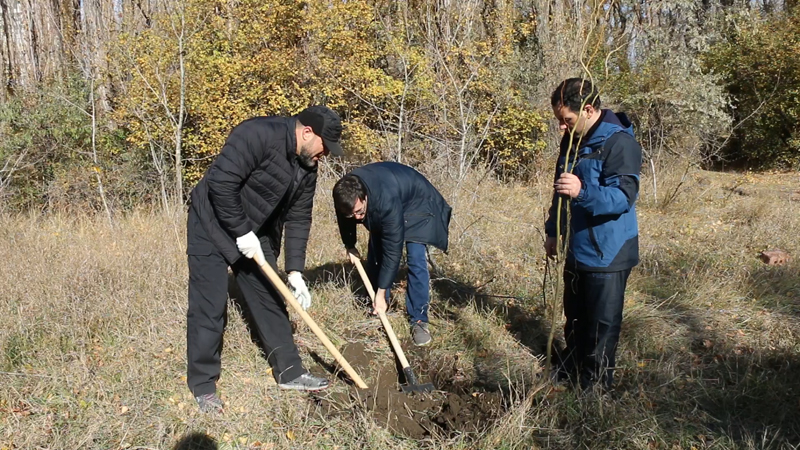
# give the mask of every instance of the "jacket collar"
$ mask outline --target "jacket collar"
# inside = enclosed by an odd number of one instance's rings
[[[286,139],[287,145],[286,152],[287,160],[293,165],[297,164],[297,143],[295,130],[297,118],[293,117],[288,117],[290,118],[286,118],[287,132]]]
[[[582,139],[576,143],[580,146],[580,150],[576,153],[583,155],[591,153],[602,147],[606,140],[614,134],[618,132],[625,132],[634,137],[633,127],[627,116],[623,113],[616,113],[608,109],[601,110],[601,117],[590,129]],[[563,154],[566,150],[569,143],[569,133],[563,135],[561,148]],[[574,142],[578,140],[573,137]]]
[[[582,145],[582,147],[588,147],[595,149],[603,145],[610,136],[618,132],[626,132],[633,137],[633,129],[632,125],[624,113],[615,114],[612,110],[604,109],[600,119],[587,134],[588,138]]]

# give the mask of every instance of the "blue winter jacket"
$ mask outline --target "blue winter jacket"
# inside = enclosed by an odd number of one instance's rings
[[[641,147],[633,137],[633,127],[624,113],[615,114],[612,110],[603,110],[601,118],[579,142],[578,136],[573,137],[572,149],[567,162],[567,154],[570,147],[570,135],[566,132],[560,144],[560,153],[555,175],[556,180],[565,170],[570,171],[581,180],[582,187],[578,196],[569,203],[566,195],[563,200],[561,235],[566,233],[566,205],[569,204],[571,212],[569,243],[567,258],[568,267],[586,271],[605,272],[625,270],[638,264],[638,229],[635,205],[638,194],[642,156]],[[549,216],[545,227],[548,237],[556,237],[556,214],[559,196],[554,194]]]
[[[394,162],[377,162],[354,169],[351,173],[361,180],[367,191],[367,211],[363,224],[370,232],[370,239],[380,240],[382,252],[381,264],[376,288],[388,289],[396,278],[400,263],[404,243],[409,242],[432,245],[446,252],[448,247],[448,230],[452,210],[440,193],[425,177],[413,168]],[[356,220],[336,214],[343,243],[347,248],[356,246]]]

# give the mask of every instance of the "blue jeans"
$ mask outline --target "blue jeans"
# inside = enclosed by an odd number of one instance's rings
[[[408,283],[406,298],[407,313],[411,323],[421,322],[428,323],[428,310],[430,298],[429,286],[430,278],[427,262],[426,245],[412,242],[406,242],[406,251],[408,270]],[[377,279],[383,255],[379,239],[370,239],[367,258],[367,272],[370,280],[377,290]],[[387,304],[390,298],[390,289],[386,289],[386,296]]]

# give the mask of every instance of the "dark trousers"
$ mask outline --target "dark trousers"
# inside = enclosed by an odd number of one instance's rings
[[[587,389],[599,383],[608,388],[612,387],[615,364],[615,356],[621,328],[625,288],[631,268],[623,271],[607,272],[564,271],[564,310],[566,321],[564,332],[566,341],[566,348],[562,357],[562,370],[570,374],[577,374],[582,388]]]
[[[412,324],[418,322],[428,323],[428,312],[430,297],[430,276],[427,261],[426,245],[407,241],[406,248],[408,271],[406,302],[407,313]],[[377,289],[376,283],[383,257],[383,253],[379,239],[370,239],[367,258],[367,273],[373,286]],[[390,298],[390,289],[386,289],[386,296],[387,303]]]
[[[194,396],[216,392],[216,381],[220,377],[223,334],[227,320],[228,288],[228,264],[221,254],[209,240],[194,212],[190,209],[187,228],[189,277],[187,324],[187,383]],[[273,374],[279,383],[293,380],[305,372],[292,336],[292,330],[286,306],[277,292],[253,260],[242,257],[232,267],[235,279],[240,288],[243,298],[251,312],[256,333],[264,345]],[[264,253],[271,266],[276,266],[274,253],[270,250]]]

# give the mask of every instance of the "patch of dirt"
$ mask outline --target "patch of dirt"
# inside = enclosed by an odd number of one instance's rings
[[[321,413],[328,416],[346,414],[366,413],[378,424],[388,428],[395,434],[409,438],[422,439],[431,436],[451,436],[465,432],[478,432],[487,428],[505,409],[502,392],[490,392],[478,387],[464,383],[440,383],[433,392],[407,394],[401,391],[401,383],[405,383],[400,366],[389,361],[371,369],[370,364],[375,358],[359,343],[352,343],[343,348],[342,354],[367,383],[370,389],[361,390],[349,385],[346,392],[331,392],[317,397]],[[428,361],[423,359],[427,352],[406,355],[421,384],[431,381],[426,369]]]

